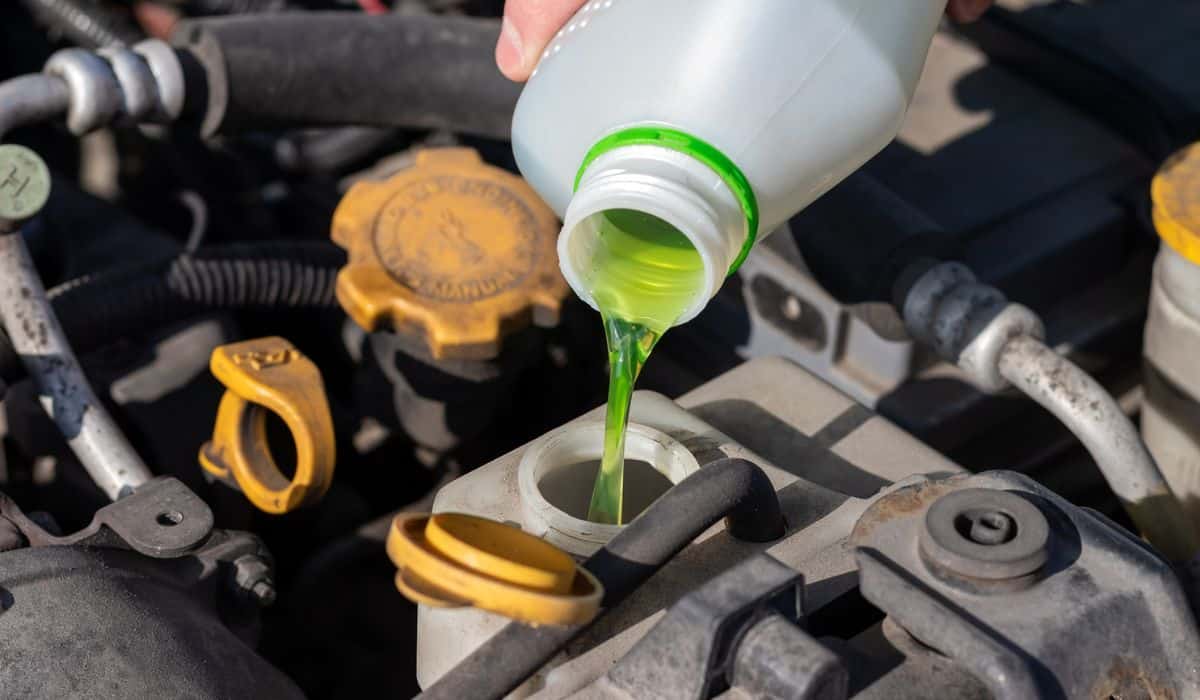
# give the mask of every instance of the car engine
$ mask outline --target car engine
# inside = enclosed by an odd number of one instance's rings
[[[596,313],[572,294],[557,264],[558,217],[519,174],[508,139],[520,87],[498,73],[494,57],[502,0],[11,0],[0,11],[0,698],[778,698],[1200,699],[1200,4],[1189,0],[1000,0],[978,23],[942,23],[898,139],[759,245],[698,318],[666,334],[637,382],[626,440],[626,525],[589,522],[587,500],[600,457],[609,355]]]

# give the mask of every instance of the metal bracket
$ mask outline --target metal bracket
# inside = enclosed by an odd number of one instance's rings
[[[814,683],[788,678],[788,697],[811,697],[798,689],[807,686],[828,689],[845,688],[845,672],[837,658],[792,624],[802,613],[803,576],[767,554],[757,555],[721,574],[679,600],[659,623],[600,681],[636,697],[690,700],[709,698],[729,687],[733,678],[755,685],[755,697],[771,697],[764,689],[776,686],[777,677],[762,673],[760,666],[741,651],[745,643],[758,650],[766,637],[783,642],[786,649],[802,652],[805,659],[789,660],[789,669],[801,669]]]
[[[1154,551],[1101,516],[1074,506],[1021,474],[990,471],[979,475],[903,485],[880,497],[863,514],[852,532],[863,596],[926,647],[953,660],[987,686],[994,698],[1089,697],[1200,697],[1200,636],[1183,590],[1170,565]]]
[[[47,532],[26,516],[10,498],[0,493],[0,515],[15,525],[32,546],[86,546],[128,549],[153,558],[175,558],[193,551],[205,542],[213,531],[213,516],[209,506],[181,482],[171,477],[158,477],[144,484],[130,495],[98,510],[87,528],[66,536],[56,536]]]

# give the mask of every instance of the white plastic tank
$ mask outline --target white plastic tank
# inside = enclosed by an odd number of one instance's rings
[[[816,586],[853,586],[853,556],[840,544],[872,494],[882,485],[916,472],[943,474],[960,470],[943,456],[884,419],[861,411],[854,401],[792,363],[773,357],[750,361],[674,401],[654,392],[636,392],[630,409],[629,459],[644,464],[631,472],[627,505],[636,514],[670,482],[677,482],[704,465],[723,457],[749,459],[760,466],[777,490],[790,533],[766,551],[806,574]],[[601,407],[445,485],[432,504],[435,512],[463,512],[518,525],[561,546],[582,561],[620,527],[593,524],[575,517],[586,509],[600,449]],[[515,697],[531,695],[548,700],[566,697],[604,673],[649,627],[667,600],[750,553],[761,551],[761,546],[724,537],[724,524],[716,525],[698,539],[721,538],[720,546],[692,547],[624,603],[617,617],[605,616],[614,634],[598,632],[603,644],[571,649],[523,686]],[[425,689],[508,623],[506,618],[472,608],[442,609],[418,606],[417,679]],[[828,546],[840,563],[817,570],[804,562]],[[847,416],[862,415],[862,424],[847,430]],[[656,478],[646,479],[645,464],[653,465]]]
[[[1200,403],[1200,276],[1200,142],[1180,151],[1164,163],[1152,184],[1153,219],[1162,244],[1155,266],[1145,336],[1145,400],[1141,413],[1141,425],[1144,439],[1175,496],[1182,502],[1194,525],[1200,529]]]
[[[560,265],[573,290],[594,307],[588,276],[599,237],[596,217],[617,209],[636,210],[662,219],[686,235],[703,258],[706,280],[678,324],[698,314],[757,239],[791,217],[880,151],[898,133],[947,0],[594,0],[587,3],[548,46],[518,104],[513,125],[514,152],[523,175],[565,221],[559,244]]]
[[[550,542],[582,561],[613,538],[624,526],[595,523],[585,520],[589,497],[601,455],[604,424],[595,418],[585,418],[568,424],[529,443],[516,460],[505,457],[460,478],[440,489],[433,506],[433,512],[463,512],[513,524]],[[631,520],[671,486],[701,468],[695,456],[684,444],[664,431],[637,421],[639,415],[663,427],[694,428],[701,424],[662,396],[641,394],[626,440],[626,510]],[[508,618],[476,609],[437,609],[421,606],[418,612],[417,676],[421,687],[427,687],[508,622]],[[540,685],[539,677],[530,686]]]

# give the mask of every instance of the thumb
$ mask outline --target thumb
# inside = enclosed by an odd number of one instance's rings
[[[567,21],[587,0],[506,0],[501,35],[497,45],[495,57],[501,72],[510,79],[520,82],[528,79],[540,55],[553,37]]]
[[[993,0],[950,0],[948,8],[948,14],[955,20],[961,22],[969,22],[978,19],[982,16],[993,3]]]

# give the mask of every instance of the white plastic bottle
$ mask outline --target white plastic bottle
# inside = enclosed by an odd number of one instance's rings
[[[882,149],[898,132],[947,0],[590,0],[547,48],[516,109],[513,128],[514,153],[523,175],[565,221],[559,241],[560,265],[571,288],[593,307],[597,271],[598,247],[606,245],[600,231],[605,212],[631,210],[656,217],[685,235],[700,255],[704,273],[692,279],[679,324],[697,316],[757,240],[812,202]],[[623,273],[635,278],[641,261],[624,248],[615,255],[631,257]]]

